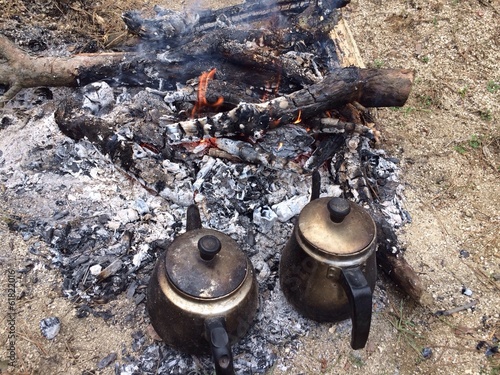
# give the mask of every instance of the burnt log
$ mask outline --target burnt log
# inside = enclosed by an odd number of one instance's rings
[[[298,82],[302,78],[305,84],[313,81],[309,78],[315,75],[302,68],[291,55],[278,59],[269,58],[268,62],[262,65],[262,69],[253,69],[250,74],[242,74],[241,66],[233,64],[234,59],[227,59],[223,54],[227,47],[221,47],[219,52],[216,44],[205,45],[195,56],[181,51],[171,51],[167,54],[146,54],[130,52],[117,52],[73,55],[69,57],[33,57],[23,51],[5,37],[0,35],[0,85],[6,86],[8,90],[0,98],[0,103],[9,101],[22,89],[42,86],[55,87],[77,87],[102,80],[113,86],[145,87],[165,89],[174,89],[178,83],[183,83],[197,77],[209,68],[217,65],[219,77],[228,83],[237,82],[263,88],[271,82],[278,82],[280,73]],[[227,32],[221,32],[213,37],[227,36]],[[257,64],[261,60],[242,65]],[[230,44],[236,47],[236,41]]]
[[[6,61],[0,63],[0,84],[10,88],[1,99],[7,101],[23,88],[42,86],[54,87],[59,86],[75,87],[102,80],[113,86],[126,86],[160,88],[174,88],[176,84],[185,82],[198,76],[211,67],[217,67],[221,78],[228,82],[241,81],[250,85],[262,86],[270,82],[279,81],[280,74],[290,79],[300,88],[308,84],[320,81],[328,66],[322,66],[321,61],[330,60],[326,58],[316,61],[322,51],[296,52],[293,47],[307,42],[303,40],[308,33],[301,33],[299,38],[290,38],[288,32],[274,33],[257,30],[238,30],[230,28],[221,28],[180,44],[177,48],[156,54],[153,48],[143,47],[150,52],[115,52],[77,55],[68,57],[33,57],[21,50],[6,38],[0,35],[0,57]],[[242,67],[250,67],[249,74],[242,74]],[[288,81],[283,87],[289,86]]]
[[[263,103],[241,103],[236,107],[229,111],[205,117],[167,124],[169,136],[172,142],[187,141],[197,137],[210,136],[215,137],[227,135],[242,134],[251,135],[259,131],[263,131],[281,124],[291,123],[300,118],[304,120],[318,115],[325,111],[340,108],[349,103],[357,102],[366,107],[391,107],[404,105],[409,95],[413,79],[413,72],[405,69],[362,69],[354,67],[336,69],[321,82],[297,91],[291,94],[281,96]]]
[[[348,4],[351,0],[324,0],[320,2],[304,0],[269,0],[261,1],[251,0],[240,4],[214,10],[210,9],[204,10],[175,12],[167,9],[157,8],[157,16],[152,19],[143,19],[138,11],[132,11],[124,13],[123,20],[130,32],[150,41],[168,42],[172,46],[183,44],[194,35],[198,35],[212,31],[224,25],[246,25],[279,16],[288,19],[310,9],[319,9],[323,15],[329,15],[336,9],[343,7]]]

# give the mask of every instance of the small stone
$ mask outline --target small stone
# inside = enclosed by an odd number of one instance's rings
[[[108,366],[117,359],[117,354],[115,353],[111,353],[105,357],[98,362],[97,367],[100,371],[101,370]]]
[[[431,358],[432,354],[432,349],[428,347],[424,347],[421,352],[422,356],[424,359],[428,359]]]
[[[61,325],[60,321],[58,317],[51,317],[43,319],[40,322],[40,327],[42,335],[46,338],[50,340],[54,339],[58,334],[60,330],[61,326]]]
[[[472,297],[473,291],[468,288],[464,286],[463,285],[461,292],[462,294],[470,297],[471,295]]]
[[[467,258],[471,255],[470,254],[467,250],[461,249],[459,253],[460,254],[460,258]]]
[[[94,276],[97,276],[102,270],[102,266],[98,264],[94,265],[89,268],[90,273]]]

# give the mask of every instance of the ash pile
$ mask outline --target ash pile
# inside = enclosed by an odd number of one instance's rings
[[[276,47],[267,38],[272,33],[234,27],[241,12],[205,12],[193,21],[200,39],[190,38],[189,48],[181,40],[193,30],[175,13],[159,9],[156,19],[145,20],[135,13],[125,14],[126,25],[144,40],[141,48],[155,49],[160,62],[179,69],[183,61],[214,35],[227,42],[219,44],[218,59],[195,59],[179,76],[164,76],[144,62],[139,87],[124,83],[129,72],[122,65],[121,75],[108,80],[95,82],[76,90],[52,89],[52,101],[44,99],[22,114],[7,110],[1,120],[3,133],[14,128],[16,133],[2,139],[0,168],[10,211],[9,226],[27,240],[35,236],[40,239],[31,247],[25,271],[30,272],[38,262],[49,263],[63,274],[62,292],[75,303],[78,316],[99,315],[106,319],[116,313],[99,307],[122,294],[135,301],[136,309],[131,315],[147,317],[144,305],[147,285],[157,257],[185,227],[186,208],[195,202],[200,208],[203,226],[223,232],[236,240],[255,266],[259,288],[259,309],[252,329],[233,349],[237,374],[262,373],[276,365],[285,367],[286,358],[300,350],[300,339],[318,324],[301,317],[285,300],[277,282],[280,251],[292,233],[295,218],[311,197],[311,173],[317,169],[322,179],[321,196],[342,196],[368,208],[380,228],[379,251],[383,258],[402,254],[395,230],[410,220],[404,207],[398,162],[376,146],[377,135],[368,106],[375,104],[371,94],[331,104],[336,91],[323,101],[314,94],[312,101],[304,102],[305,95],[324,90],[327,76],[346,82],[359,72],[356,68],[340,68],[334,44],[324,26],[336,24],[337,12],[295,1],[284,14],[283,3],[278,0],[279,22],[292,22],[281,27],[286,40],[287,58],[267,61],[272,69],[257,69],[254,52]],[[115,365],[115,374],[204,373],[214,368],[210,358],[185,355],[147,337],[145,329],[138,331]],[[27,91],[9,106],[33,102],[34,92]],[[253,22],[264,22],[255,5],[245,10]],[[323,21],[297,29],[306,17]],[[379,307],[384,305],[384,294],[378,289],[374,296]],[[7,145],[22,138],[24,143],[14,152]],[[42,252],[40,242],[48,243],[50,252]],[[235,61],[229,61],[227,46],[232,48]],[[250,82],[236,78],[251,73]],[[237,29],[236,39],[226,39]]]

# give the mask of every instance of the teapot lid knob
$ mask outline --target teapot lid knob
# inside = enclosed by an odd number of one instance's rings
[[[213,259],[221,249],[221,242],[216,236],[212,235],[203,235],[198,241],[198,248],[200,255],[202,259],[208,261]]]
[[[327,205],[331,220],[336,223],[341,223],[350,212],[351,208],[348,200],[339,197],[335,197],[330,199]]]

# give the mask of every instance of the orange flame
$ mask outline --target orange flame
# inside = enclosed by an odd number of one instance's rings
[[[216,108],[223,104],[225,98],[221,97],[217,99],[215,103],[209,103],[206,98],[206,94],[208,87],[209,80],[213,78],[216,72],[216,68],[212,68],[209,72],[203,72],[199,78],[199,82],[197,96],[197,100],[193,108],[191,115],[193,117],[197,113],[204,107],[214,107]]]
[[[301,116],[301,110],[299,110],[297,118],[293,123],[293,124],[297,124],[301,122],[302,121]]]

